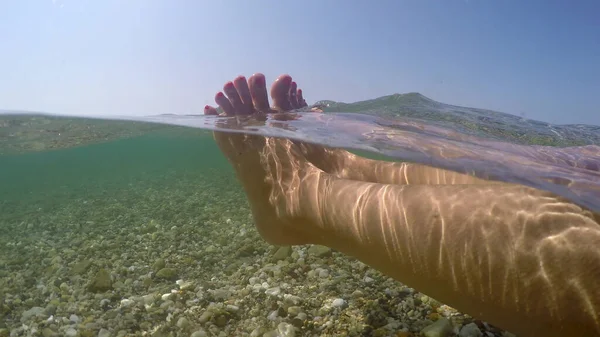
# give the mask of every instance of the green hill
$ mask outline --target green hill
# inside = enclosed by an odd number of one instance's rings
[[[521,144],[559,146],[600,145],[600,127],[587,125],[557,125],[528,119],[506,113],[489,110],[456,106],[435,101],[419,93],[408,93],[388,95],[373,99],[351,103],[336,102],[328,100],[318,101],[314,105],[322,107],[325,112],[337,112],[358,113],[393,119],[407,118],[425,121],[462,132],[484,137]]]

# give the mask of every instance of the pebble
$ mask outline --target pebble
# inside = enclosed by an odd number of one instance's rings
[[[72,328],[68,328],[65,332],[65,336],[68,337],[74,337],[78,336],[78,333],[76,329]]]
[[[208,310],[207,310],[203,312],[198,319],[199,322],[201,323],[205,323],[210,320],[213,315],[212,311]]]
[[[42,336],[45,337],[54,337],[58,335],[51,329],[46,327],[47,328],[42,329]],[[7,337],[9,336],[7,332],[6,336],[5,336],[1,334],[0,333],[0,337]]]
[[[133,300],[126,298],[124,299],[122,299],[120,303],[121,303],[121,306],[126,307],[128,307],[134,304],[135,302]]]
[[[272,255],[272,259],[275,261],[284,260],[289,256],[292,254],[292,247],[290,246],[283,246],[285,247],[281,247]]]
[[[283,322],[278,325],[277,330],[278,332],[280,337],[295,337],[296,333],[296,328],[292,325],[288,323]]]
[[[107,330],[103,328],[98,332],[98,333],[97,337],[110,337],[110,332]]]
[[[312,245],[308,250],[308,254],[312,256],[319,257],[321,257],[330,256],[332,251],[331,248],[325,246],[319,245]]]
[[[155,299],[155,296],[153,294],[150,294],[142,296],[142,300],[145,305],[149,305],[153,303]]]
[[[273,287],[266,290],[265,289],[265,294],[266,294],[270,296],[277,296],[279,295],[281,291],[280,287]]]
[[[459,333],[459,337],[481,337],[484,335],[483,334],[475,323],[469,323],[462,327]]]
[[[301,298],[297,296],[289,294],[284,294],[284,304],[288,306],[296,305],[300,304],[301,300]]]
[[[208,336],[206,332],[207,331],[202,330],[198,330],[194,332],[193,332],[190,337],[206,337]]]
[[[72,323],[76,324],[80,322],[80,318],[77,315],[73,314],[69,317],[70,324],[71,323]]]
[[[177,277],[177,271],[173,268],[162,268],[157,272],[155,276],[160,279],[167,280],[175,280]]]
[[[292,315],[293,316],[297,316],[300,312],[301,314],[301,308],[298,306],[289,306],[287,310],[288,314]]]
[[[21,322],[26,322],[30,320],[32,318],[38,316],[44,316],[45,314],[45,309],[41,307],[32,307],[32,308],[28,310],[23,312],[21,318]]]
[[[182,317],[180,318],[179,318],[176,324],[179,328],[183,329],[187,329],[189,326],[190,325],[189,320],[186,319],[188,318]]]
[[[337,298],[332,302],[332,306],[335,307],[342,307],[346,305],[346,301],[345,300],[341,298]]]
[[[443,337],[450,336],[453,332],[453,328],[449,320],[445,318],[441,318],[429,326],[424,328],[421,332],[425,337]]]
[[[239,311],[239,307],[234,305],[229,304],[227,305],[226,306],[226,310],[230,312],[235,313]]]
[[[177,280],[176,283],[179,287],[180,290],[193,290],[194,286],[194,283],[189,281],[179,280]]]

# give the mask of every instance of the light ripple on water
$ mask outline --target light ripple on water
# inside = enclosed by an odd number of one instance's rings
[[[113,116],[90,116],[80,117],[109,120],[123,120],[164,124],[212,130],[219,130],[288,138],[333,147],[367,151],[384,155],[398,160],[414,162],[474,175],[481,178],[520,184],[552,192],[596,212],[600,212],[600,147],[595,145],[561,148],[542,146],[527,146],[491,140],[461,133],[451,129],[425,122],[406,119],[391,120],[369,115],[350,113],[322,113],[299,112],[294,114],[295,118],[290,120],[282,120],[273,115],[267,116],[265,120],[197,115]]]

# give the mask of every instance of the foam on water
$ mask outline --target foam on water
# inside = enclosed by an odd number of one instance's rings
[[[367,151],[384,155],[398,160],[414,162],[474,175],[481,178],[520,184],[552,192],[596,212],[600,212],[600,147],[595,145],[563,148],[521,145],[491,140],[462,133],[431,123],[407,119],[390,120],[374,116],[352,113],[322,113],[299,112],[293,114],[293,118],[284,118],[280,115],[270,115],[260,120],[253,118],[238,118],[196,115],[119,116],[87,116],[82,118],[113,120],[123,120],[164,124],[204,129],[282,137],[328,146]]]

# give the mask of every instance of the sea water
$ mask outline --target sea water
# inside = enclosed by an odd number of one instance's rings
[[[420,331],[443,315],[461,321],[454,326],[468,326],[470,318],[382,275],[359,262],[323,247],[272,247],[265,243],[255,230],[244,193],[236,181],[232,169],[213,141],[211,129],[293,138],[334,147],[344,147],[365,156],[387,160],[408,160],[468,173],[489,179],[519,183],[551,191],[593,210],[600,211],[599,151],[592,141],[586,146],[563,148],[532,146],[466,133],[424,121],[383,119],[368,115],[299,113],[295,119],[254,121],[211,117],[166,115],[142,117],[78,118],[43,115],[0,115],[0,336],[245,336],[305,336],[372,335],[391,336],[402,331]]]

